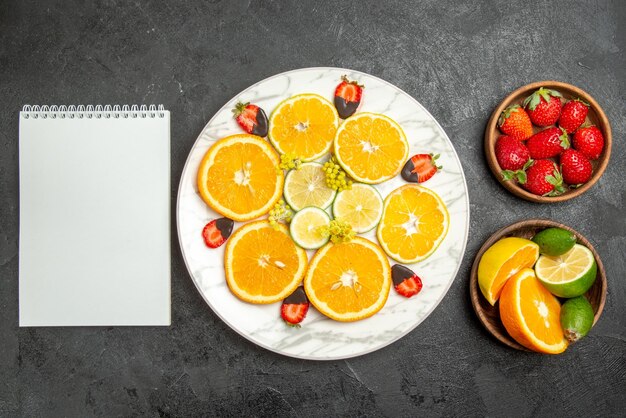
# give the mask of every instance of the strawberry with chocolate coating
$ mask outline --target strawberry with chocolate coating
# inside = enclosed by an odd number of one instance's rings
[[[526,145],[530,153],[530,157],[533,159],[543,159],[555,157],[570,146],[569,139],[567,133],[563,128],[555,127],[551,127],[539,132],[528,139]]]
[[[593,160],[599,158],[604,148],[605,141],[601,130],[595,125],[580,127],[575,133],[573,139],[573,147],[588,158]]]
[[[364,86],[355,81],[350,80],[344,75],[341,79],[341,83],[336,87],[334,95],[334,104],[341,119],[345,119],[354,114],[358,108],[361,102]]]
[[[518,105],[514,105],[505,109],[501,114],[498,120],[498,127],[503,134],[510,136],[521,141],[524,141],[533,135],[533,130],[531,121],[528,115],[524,109]]]
[[[308,311],[310,304],[302,286],[299,286],[291,295],[284,299],[281,308],[281,316],[287,325],[300,328],[300,324],[304,319]]]
[[[589,160],[580,152],[573,149],[568,149],[561,154],[560,159],[562,177],[565,182],[576,187],[589,181],[593,172],[593,167]]]
[[[549,126],[555,124],[560,117],[562,108],[561,94],[557,91],[541,87],[539,89],[529,96],[523,101],[523,106],[526,110],[533,124],[540,127]]]
[[[546,196],[556,196],[565,192],[562,175],[554,162],[550,160],[544,159],[534,161],[530,167],[526,170],[526,181],[522,183],[524,188],[535,195]]]
[[[263,109],[256,105],[255,104],[238,102],[232,111],[237,122],[246,133],[264,137],[268,135],[268,119]]]
[[[392,280],[396,291],[403,296],[409,298],[419,293],[423,286],[421,279],[410,269],[402,265],[396,264],[392,266]]]
[[[558,121],[558,125],[562,128],[566,130],[568,134],[573,134],[584,122],[587,116],[590,105],[579,99],[569,101],[563,106],[561,114]]]
[[[202,234],[206,246],[210,248],[216,248],[222,245],[230,236],[234,225],[234,221],[225,217],[214,219],[207,223],[203,229]]]
[[[402,178],[407,182],[422,183],[433,177],[437,171],[442,169],[442,166],[437,165],[436,161],[440,156],[440,154],[432,155],[434,154],[416,154],[409,159],[402,169],[401,174]]]

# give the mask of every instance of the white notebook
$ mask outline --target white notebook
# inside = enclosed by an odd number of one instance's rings
[[[25,106],[20,115],[19,136],[20,214],[19,254],[19,326],[103,326],[126,325],[170,325],[170,114],[161,107],[93,106]]]

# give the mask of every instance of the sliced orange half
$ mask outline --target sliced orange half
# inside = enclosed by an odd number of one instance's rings
[[[224,266],[227,283],[232,293],[243,301],[259,304],[267,304],[279,301],[291,294],[299,285],[305,272],[307,263],[307,256],[305,251],[296,245],[290,237],[287,227],[281,224],[275,229],[265,220],[248,223],[237,230],[229,240],[225,252]]]
[[[503,324],[512,338],[525,347],[534,351],[551,354],[561,353],[566,350],[568,344],[565,338],[560,321],[561,306],[557,298],[544,288],[536,277],[534,270],[527,268],[520,271],[506,282],[500,298],[500,316]]]
[[[498,241],[488,248],[482,256],[479,262],[478,269],[478,282],[482,293],[491,305],[495,305],[507,280],[521,270],[525,268],[529,268],[533,266],[539,257],[539,246],[532,241],[518,237],[506,237]]]
[[[314,94],[300,94],[287,99],[280,103],[272,113],[269,120],[269,130],[268,137],[276,149],[282,154],[291,154],[305,161],[311,161],[319,158],[330,150],[339,124],[339,116],[333,104],[321,96]]]
[[[389,194],[384,201],[382,217],[377,230],[377,237],[382,247],[390,257],[402,263],[412,264],[429,257],[438,247],[446,236],[449,225],[449,216],[446,206],[437,193],[427,188],[414,184],[407,184],[396,189]]]
[[[336,244],[330,243],[321,248],[315,255],[311,261],[304,280],[305,291],[311,303],[323,314],[335,320],[346,322],[360,320],[371,316],[378,312],[384,305],[388,297],[391,283],[391,272],[389,263],[387,258],[379,246],[364,238],[355,237],[352,241]]]
[[[363,183],[376,184],[387,180],[398,174],[402,168],[408,156],[409,146],[404,132],[400,125],[386,115],[363,112],[355,115],[345,120],[337,132],[334,142],[335,155],[339,163],[352,178]]]
[[[237,221],[244,221],[254,219],[268,212],[281,196],[284,180],[283,171],[276,169],[280,161],[279,157],[268,142],[257,136],[244,134],[239,134],[226,137],[218,141],[207,151],[200,164],[197,177],[197,186],[201,197],[211,208],[222,215]]]

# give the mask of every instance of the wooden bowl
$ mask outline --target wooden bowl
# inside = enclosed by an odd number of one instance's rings
[[[497,231],[483,244],[475,258],[470,275],[470,296],[474,310],[483,326],[498,340],[509,347],[524,351],[529,351],[509,336],[500,319],[498,301],[494,307],[485,299],[480,290],[477,277],[478,264],[485,251],[497,241],[502,238],[513,236],[530,239],[536,233],[548,227],[558,227],[570,231],[575,234],[578,243],[583,245],[591,250],[595,258],[598,268],[595,282],[585,295],[593,307],[594,315],[594,325],[599,319],[604,308],[607,290],[607,283],[605,269],[597,252],[585,237],[570,227],[553,221],[540,219],[531,219],[513,224]]]
[[[609,161],[612,143],[612,135],[609,122],[603,110],[593,98],[586,92],[572,85],[556,81],[542,81],[525,85],[508,95],[493,112],[486,128],[484,140],[485,155],[489,166],[493,174],[504,187],[515,195],[527,200],[540,203],[552,203],[565,201],[576,197],[584,193],[596,183],[604,172]],[[522,105],[523,100],[541,87],[557,90],[562,94],[565,101],[577,98],[581,99],[590,105],[586,121],[597,126],[602,131],[605,141],[604,151],[597,160],[591,161],[593,168],[593,174],[591,179],[581,187],[567,190],[564,194],[552,197],[535,195],[525,190],[514,180],[506,181],[502,179],[501,170],[495,155],[495,143],[502,134],[497,127],[498,118],[505,109],[511,105],[517,104]],[[548,127],[533,127],[534,134]]]

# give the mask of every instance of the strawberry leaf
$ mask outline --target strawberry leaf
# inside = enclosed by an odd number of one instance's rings
[[[502,174],[502,179],[505,181],[509,181],[513,179],[516,173],[516,172],[509,170],[504,170],[500,173]]]
[[[527,180],[527,176],[526,172],[522,170],[518,170],[516,173],[516,177],[518,182],[521,184],[525,184]]]
[[[566,130],[562,127],[560,127],[562,133],[559,137],[561,141],[560,144],[562,148],[567,149],[570,147],[570,144],[568,135]]]

